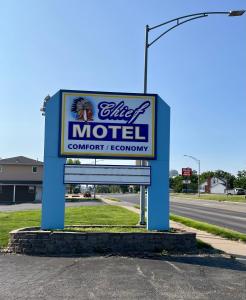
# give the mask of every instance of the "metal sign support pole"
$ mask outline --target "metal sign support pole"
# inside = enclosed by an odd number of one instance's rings
[[[147,76],[148,58],[148,37],[149,27],[150,26],[146,25],[145,32],[145,47],[144,66],[144,93],[147,93]],[[146,205],[145,196],[145,186],[140,186],[140,219],[139,224],[142,225],[146,225],[145,216],[145,209]],[[147,165],[144,160],[140,161],[140,165],[143,166]]]

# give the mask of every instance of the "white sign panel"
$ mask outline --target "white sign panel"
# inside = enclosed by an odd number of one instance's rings
[[[148,94],[134,94],[87,92],[81,92],[67,91],[61,90],[61,115],[60,138],[60,155],[68,157],[87,157],[124,158],[155,159],[155,115],[156,95]]]
[[[106,165],[108,166],[100,165],[65,165],[64,176],[64,183],[67,184],[75,183],[80,184],[117,184],[121,185],[125,184],[150,185],[151,181],[150,172],[150,167],[146,166],[142,167],[132,166],[119,166]]]

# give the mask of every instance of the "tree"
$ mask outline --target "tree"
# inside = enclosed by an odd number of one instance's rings
[[[77,164],[81,164],[80,160],[78,159],[74,159],[74,162],[72,163]]]
[[[133,191],[134,193],[138,193],[140,190],[140,186],[138,185],[134,185],[133,187]]]
[[[194,192],[192,193],[197,192],[198,177],[197,175],[193,173],[192,176],[186,177],[180,175],[172,178],[169,178],[169,187],[173,189],[175,193],[176,192],[179,193],[183,191]],[[190,180],[190,183],[188,184],[184,184],[183,181],[184,180]]]
[[[76,159],[68,158],[66,162],[68,164],[81,164],[80,159]]]
[[[173,189],[174,183],[174,178],[170,177],[169,178],[169,188]]]
[[[241,170],[243,171],[238,171],[237,177],[240,178],[246,177],[246,170]]]
[[[246,189],[246,170],[241,170],[243,171],[238,171],[237,177],[234,182],[234,186],[240,188]]]
[[[72,158],[68,158],[66,162],[68,164],[73,164],[74,163]]]
[[[222,170],[217,170],[214,172],[214,176],[222,180],[225,180],[226,181],[226,185],[227,189],[230,189],[234,187],[235,176],[229,173]]]
[[[109,185],[109,189],[110,193],[120,193],[120,187],[117,185]]]
[[[183,186],[183,178],[180,174],[179,176],[177,176],[171,179],[171,187],[174,191],[175,192],[180,193],[178,192],[182,192]]]
[[[128,192],[128,185],[120,185],[120,189],[122,193],[124,193]]]
[[[209,178],[211,178],[215,176],[213,171],[205,171],[207,172],[203,172],[200,176],[200,183],[206,182],[205,181]]]
[[[196,172],[192,171],[192,176],[191,176],[188,178],[192,181],[191,182],[188,187],[190,191],[191,192],[195,193],[198,192],[198,174],[197,176]]]
[[[99,193],[110,193],[110,189],[108,185],[99,185],[97,186],[96,187],[96,192]]]

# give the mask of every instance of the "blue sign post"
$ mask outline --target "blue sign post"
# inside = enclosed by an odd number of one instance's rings
[[[42,211],[42,229],[64,229],[65,200],[64,169],[66,157],[94,157],[136,159],[146,159],[150,162],[152,182],[148,188],[147,219],[147,228],[151,230],[169,230],[169,149],[170,111],[168,106],[159,96],[151,94],[137,94],[90,92],[73,91],[61,90],[48,100],[45,109],[45,132],[44,169]]]
[[[157,144],[156,142],[157,153],[156,160],[149,161],[149,165],[151,166],[151,171],[152,177],[151,184],[148,188],[147,209],[147,230],[169,230],[169,156],[170,134],[170,109],[168,105],[158,96],[157,101]]]
[[[44,153],[44,168],[43,185],[42,208],[42,216],[41,229],[64,229],[65,202],[65,186],[63,182],[64,165],[66,162],[66,158],[58,156],[58,149],[60,137],[59,138],[60,115],[60,91],[48,100],[45,112],[45,130]]]

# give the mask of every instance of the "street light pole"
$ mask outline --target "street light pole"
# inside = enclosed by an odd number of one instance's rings
[[[188,157],[192,159],[198,163],[198,195],[200,198],[200,160],[195,157],[189,155],[185,155],[183,156]]]
[[[244,14],[245,10],[233,10],[229,11],[208,12],[204,12],[198,13],[182,16],[157,25],[152,27],[149,27],[149,25],[146,25],[145,32],[145,44],[144,67],[144,93],[147,93],[147,79],[148,59],[148,48],[151,46],[163,36],[173,29],[177,27],[190,21],[191,21],[202,18],[207,17],[210,15],[220,14],[221,15],[226,15],[232,17],[242,16]],[[140,186],[140,219],[139,223],[142,225],[146,225],[145,218],[145,188],[144,186]],[[149,33],[150,31],[163,26],[168,25],[168,24],[172,25],[171,27],[166,30],[151,42],[149,44]],[[141,166],[146,165],[145,161],[141,160],[140,163]],[[200,190],[199,192],[199,197],[200,195]]]
[[[94,188],[93,198],[96,199],[96,185],[94,184],[93,190]],[[95,157],[94,162],[95,167],[97,164],[97,162],[105,160],[103,159],[96,159]]]
[[[147,93],[147,76],[148,60],[148,46],[149,48],[148,41],[148,37],[149,27],[150,26],[146,25],[145,32],[145,47],[144,64],[144,93]]]
[[[198,195],[200,198],[200,159],[198,162]]]
[[[145,32],[145,44],[144,63],[144,93],[147,93],[147,76],[148,58],[148,35],[149,27],[150,26],[146,25]],[[139,224],[142,225],[146,225],[145,216],[145,209],[146,203],[145,190],[145,186],[140,185],[140,219]],[[143,160],[141,160],[140,163],[141,166],[145,166],[146,164],[147,163]]]
[[[96,199],[96,186],[94,183],[94,191],[93,195],[94,193],[93,198]],[[97,162],[97,161],[96,157],[94,161],[95,167]]]

